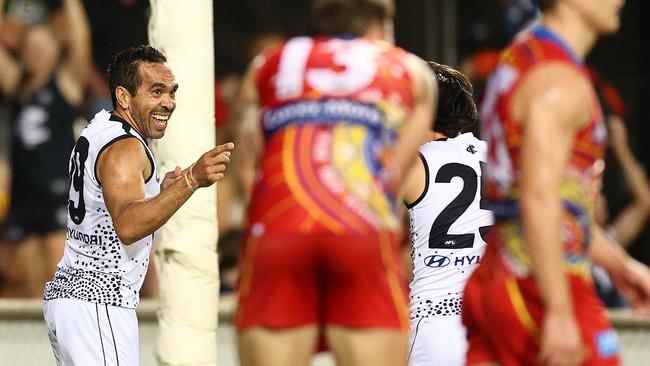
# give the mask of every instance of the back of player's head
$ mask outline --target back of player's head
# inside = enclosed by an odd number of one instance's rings
[[[456,136],[459,131],[472,126],[478,122],[479,115],[473,95],[473,88],[470,82],[465,75],[449,66],[436,63],[437,62],[429,62],[430,68],[434,71],[438,83],[439,91],[438,107],[434,127],[434,131],[442,133],[449,137]]]
[[[372,25],[382,25],[387,20],[393,17],[395,10],[393,0],[313,0],[309,17],[309,26],[311,35],[322,35],[351,34],[355,36],[362,36]]]
[[[139,66],[142,62],[163,63],[167,61],[165,55],[160,51],[148,45],[141,45],[128,48],[114,55],[109,64],[108,73],[109,85],[111,92],[111,96],[113,108],[117,108],[117,101],[115,93],[115,89],[119,86],[126,88],[131,95],[135,96],[136,92],[142,81],[139,71]]]

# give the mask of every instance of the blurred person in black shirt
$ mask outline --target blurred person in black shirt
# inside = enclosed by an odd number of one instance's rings
[[[74,144],[73,122],[79,117],[78,109],[83,102],[90,59],[89,26],[80,0],[64,0],[59,3],[51,1],[31,3],[44,5],[44,9],[28,7],[23,1],[11,1],[6,8],[12,11],[7,14],[8,24],[16,25],[13,29],[21,32],[12,39],[20,41],[13,48],[0,46],[0,92],[11,107],[12,137],[11,162],[12,178],[8,219],[8,239],[16,244],[15,251],[20,279],[24,281],[17,294],[29,297],[41,297],[45,281],[50,278],[63,251],[67,208],[68,174],[68,160]],[[6,18],[0,13],[0,27]]]

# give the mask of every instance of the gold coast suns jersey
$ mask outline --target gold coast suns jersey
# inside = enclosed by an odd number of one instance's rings
[[[68,208],[67,233],[64,254],[52,281],[46,283],[44,299],[69,298],[103,304],[131,308],[135,308],[139,301],[139,292],[146,274],[153,240],[153,234],[129,245],[124,245],[118,237],[104,201],[101,184],[96,174],[96,163],[102,152],[114,142],[127,138],[136,138],[142,143],[152,166],[152,173],[145,183],[145,199],[155,196],[161,191],[154,157],[145,140],[124,120],[106,111],[100,111],[82,132],[71,154],[69,167],[70,185]]]
[[[413,84],[404,63],[406,52],[385,42],[343,37],[297,37],[259,56],[255,79],[262,109],[261,122],[265,138],[265,148],[262,155],[260,176],[254,188],[249,211],[249,223],[263,225],[265,232],[278,234],[309,233],[358,234],[376,230],[395,229],[399,226],[394,199],[388,189],[382,161],[390,152],[413,107]]]
[[[420,158],[425,168],[426,183],[423,193],[412,203],[408,205],[409,215],[410,237],[412,246],[413,276],[410,285],[410,307],[411,319],[433,316],[460,315],[463,288],[468,279],[481,260],[486,244],[482,236],[493,221],[492,212],[483,208],[481,177],[485,168],[487,149],[486,143],[477,139],[472,133],[465,133],[456,137],[428,142],[419,148]]]
[[[489,145],[488,162],[489,168],[486,172],[486,193],[496,219],[495,225],[488,235],[488,254],[485,259],[497,261],[497,267],[519,277],[529,275],[531,260],[523,241],[518,204],[519,193],[518,178],[520,172],[519,159],[524,126],[511,115],[511,99],[523,79],[532,68],[545,62],[562,62],[572,66],[588,77],[582,62],[561,39],[544,27],[540,26],[532,30],[521,39],[514,43],[502,53],[501,60],[488,82],[481,112],[482,136]],[[606,131],[600,106],[594,91],[589,116],[583,127],[576,132],[567,167],[560,185],[560,197],[564,209],[561,231],[566,271],[589,279],[591,268],[587,251],[590,239],[590,231],[593,224],[593,189],[596,176],[595,163],[603,157],[606,140]],[[553,136],[548,136],[548,143],[553,144]]]

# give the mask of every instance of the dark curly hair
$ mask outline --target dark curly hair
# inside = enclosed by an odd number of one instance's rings
[[[462,130],[471,127],[477,123],[479,119],[479,115],[473,95],[473,88],[470,82],[465,75],[449,66],[436,63],[437,62],[428,62],[430,68],[434,71],[439,87],[439,96],[437,113],[434,125],[434,131],[442,133],[449,137],[454,137]]]

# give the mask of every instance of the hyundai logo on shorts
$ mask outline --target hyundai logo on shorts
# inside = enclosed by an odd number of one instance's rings
[[[450,264],[450,260],[447,256],[439,255],[433,255],[426,257],[424,260],[424,264],[429,267],[435,268],[439,268],[444,267]]]

